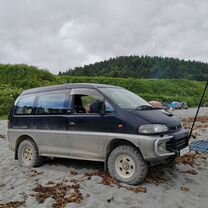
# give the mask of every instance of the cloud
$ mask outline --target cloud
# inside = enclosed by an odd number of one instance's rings
[[[38,0],[34,1],[24,0],[20,1],[4,0],[0,0],[0,63],[24,63],[38,66],[42,68],[46,68],[54,73],[86,64],[92,63],[113,57],[123,55],[145,55],[168,56],[187,59],[193,59],[207,62],[208,44],[207,36],[208,34],[208,24],[206,20],[208,12],[208,2],[205,0],[198,1],[180,0],[133,0],[129,1],[121,0],[108,0],[104,1],[98,0],[64,0],[60,1],[56,0]]]

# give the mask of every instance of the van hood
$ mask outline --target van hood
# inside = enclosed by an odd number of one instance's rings
[[[135,116],[135,119],[136,123],[139,119],[140,121],[142,120],[145,122],[143,123],[138,122],[141,125],[145,123],[156,124],[162,124],[166,125],[169,129],[174,129],[176,126],[177,128],[181,125],[181,121],[175,116],[170,113],[166,112],[163,110],[132,110],[134,111],[129,111],[130,115],[131,113],[134,118]]]

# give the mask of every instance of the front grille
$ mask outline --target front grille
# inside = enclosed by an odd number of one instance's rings
[[[185,138],[177,139],[179,140],[173,139],[169,140],[171,141],[166,142],[166,149],[169,151],[173,151],[180,150],[186,147],[187,145],[188,147],[188,139],[186,136]]]

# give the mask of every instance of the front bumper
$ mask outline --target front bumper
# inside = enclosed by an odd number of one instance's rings
[[[164,136],[160,138],[157,138],[154,143],[154,152],[157,157],[164,157],[175,156],[179,156],[180,150],[181,150],[185,148],[189,145],[189,131],[185,129],[181,129],[180,131],[172,133],[172,134]]]

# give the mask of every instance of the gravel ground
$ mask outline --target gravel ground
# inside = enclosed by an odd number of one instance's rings
[[[19,166],[17,161],[15,161],[13,152],[9,150],[7,140],[1,136],[0,141],[0,208],[17,207],[26,207],[30,208],[37,207],[70,207],[86,207],[91,208],[122,207],[137,208],[141,207],[154,208],[181,208],[186,207],[203,208],[207,207],[208,201],[208,155],[201,155],[191,154],[186,158],[182,158],[181,162],[173,166],[159,166],[149,169],[149,174],[145,182],[140,186],[132,188],[131,186],[124,186],[115,182],[103,174],[103,167],[102,163],[62,159],[57,159],[48,161],[38,168],[24,168]],[[195,132],[198,132],[196,140],[208,140],[208,127],[203,128],[204,123],[197,122]],[[179,110],[172,112],[181,118],[193,117],[197,109],[189,109],[187,110]],[[6,133],[6,121],[0,121],[0,135]],[[208,108],[202,108],[200,112],[200,116],[208,116]],[[78,203],[62,203],[66,198]],[[54,186],[56,185],[56,191],[50,194]],[[43,186],[52,187],[45,189],[40,186],[40,184]],[[66,193],[63,185],[68,187]],[[62,189],[57,187],[61,183]],[[192,167],[191,162],[195,161]],[[98,170],[102,172],[97,174]]]
[[[173,111],[173,114],[177,116],[182,119],[183,118],[194,117],[197,111],[197,108],[190,108],[186,110],[177,110]],[[208,116],[208,107],[201,107],[199,112],[198,116]]]

